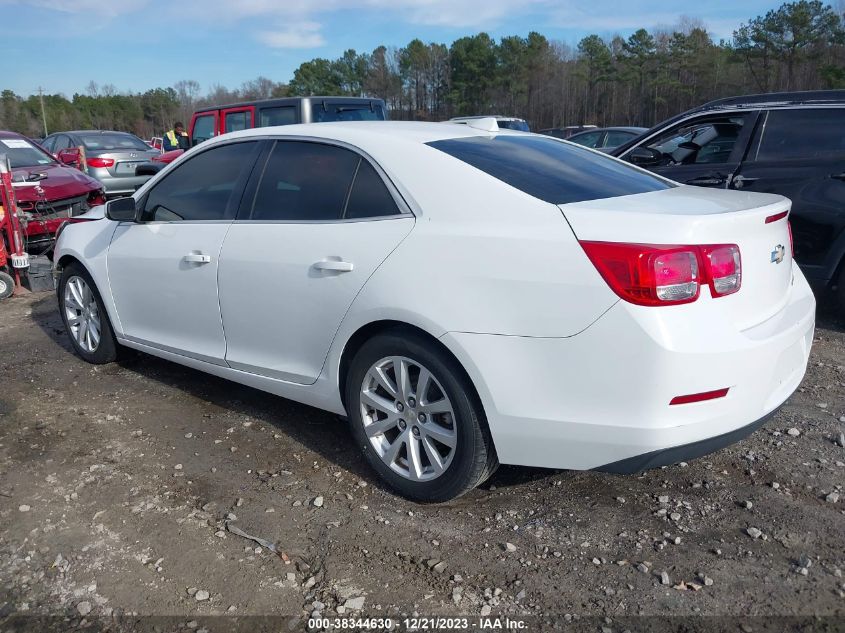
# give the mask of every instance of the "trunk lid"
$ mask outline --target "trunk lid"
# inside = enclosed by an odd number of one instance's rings
[[[647,244],[697,245],[716,244],[737,244],[740,250],[742,270],[742,283],[739,292],[713,299],[708,286],[703,286],[698,300],[717,301],[738,329],[743,330],[763,322],[781,310],[789,299],[792,276],[792,253],[786,217],[766,223],[767,218],[789,210],[792,202],[782,196],[684,186],[641,194],[581,202],[559,206],[579,240]]]
[[[107,159],[111,159],[115,161],[113,165],[107,168],[110,175],[114,177],[135,177],[135,170],[137,166],[153,159],[153,157],[160,156],[160,152],[150,149],[146,150],[110,151],[104,151],[90,152],[88,157],[93,157]]]

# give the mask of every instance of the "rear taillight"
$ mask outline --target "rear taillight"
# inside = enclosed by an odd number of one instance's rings
[[[693,302],[699,297],[701,285],[708,284],[714,298],[734,293],[741,287],[741,261],[738,245],[720,245],[690,246],[633,244],[609,242],[585,242],[580,243],[589,258],[614,292],[623,299],[632,303],[646,306],[675,305]]]
[[[89,167],[100,168],[106,168],[114,166],[115,161],[114,159],[104,158],[100,158],[92,157],[94,158],[89,158],[85,161]]]
[[[705,273],[710,285],[712,296],[716,297],[731,294],[738,291],[741,285],[741,260],[738,245],[709,245],[699,247],[705,261]]]

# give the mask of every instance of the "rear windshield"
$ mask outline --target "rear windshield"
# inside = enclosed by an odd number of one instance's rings
[[[497,123],[499,128],[520,131],[529,132],[530,129],[527,123],[523,120],[498,120]]]
[[[643,193],[667,189],[674,186],[665,181],[620,162],[576,145],[540,136],[518,135],[498,135],[491,137],[482,136],[433,141],[428,144],[530,195],[553,204],[563,204]]]
[[[23,139],[5,138],[7,139],[0,139],[0,154],[5,154],[8,158],[12,169],[19,168],[40,166],[55,163],[55,160],[51,156],[41,149],[35,146],[28,141]]]
[[[87,150],[148,150],[151,148],[139,138],[129,134],[84,134],[79,136]]]
[[[323,104],[317,100],[311,104],[313,122],[358,121],[381,120],[386,120],[383,108],[378,104],[373,104],[372,109],[369,104],[356,103],[352,104],[334,103]]]

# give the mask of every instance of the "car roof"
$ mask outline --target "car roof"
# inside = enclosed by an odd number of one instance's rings
[[[136,136],[129,132],[113,130],[68,130],[66,131],[56,132],[50,135],[51,136],[58,134],[69,134],[73,135],[88,134],[123,134],[132,136]]]
[[[302,96],[298,97],[276,97],[268,99],[257,99],[228,104],[204,106],[195,110],[194,114],[238,107],[253,106],[263,107],[277,105],[289,105],[297,102],[310,101],[333,103],[347,103],[374,104],[383,105],[384,101],[379,98],[335,96]]]
[[[21,138],[29,140],[26,136],[15,132],[9,131],[0,130],[0,138]]]
[[[492,118],[497,120],[510,121],[524,121],[524,119],[517,117],[512,116],[498,115],[493,114],[489,115],[477,115],[452,117],[448,121],[457,121],[476,120],[488,118]]]
[[[583,134],[610,131],[619,131],[630,132],[640,134],[648,130],[648,128],[632,126],[609,126],[611,127],[595,128],[588,128],[571,136],[578,136]]]

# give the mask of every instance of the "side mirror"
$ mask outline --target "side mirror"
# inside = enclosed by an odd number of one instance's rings
[[[130,197],[124,197],[108,201],[106,207],[106,217],[113,221],[124,222],[136,222],[136,206],[134,198]]]
[[[658,166],[662,159],[662,153],[655,149],[641,146],[632,150],[627,157],[630,162],[638,166],[647,167]]]
[[[73,166],[79,163],[80,159],[80,152],[78,148],[66,148],[59,151],[56,156],[59,161],[64,165]]]

